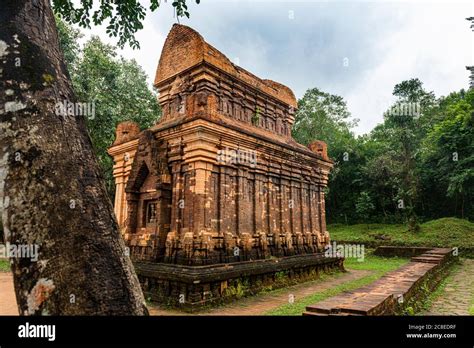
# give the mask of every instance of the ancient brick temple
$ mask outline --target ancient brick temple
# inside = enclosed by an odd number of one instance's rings
[[[322,252],[329,239],[325,223],[324,190],[333,162],[328,158],[325,142],[315,141],[308,147],[299,144],[290,136],[297,103],[293,93],[288,87],[270,80],[264,80],[235,65],[217,49],[210,45],[194,30],[182,25],[174,25],[165,42],[157,70],[154,84],[158,91],[163,114],[155,126],[143,131],[131,121],[118,124],[116,139],[108,152],[114,159],[114,175],[116,182],[115,212],[145,291],[158,299],[171,298],[174,303],[180,295],[189,304],[197,304],[225,296],[227,289],[244,277],[250,290],[272,281],[277,272],[283,272],[290,277],[301,277],[325,268],[340,267],[341,261],[324,257]]]

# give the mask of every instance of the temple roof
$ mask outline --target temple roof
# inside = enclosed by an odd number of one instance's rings
[[[206,42],[200,34],[191,28],[180,24],[174,24],[166,39],[161,55],[154,82],[155,86],[187,69],[204,62],[216,67],[221,70],[263,92],[293,107],[297,108],[297,101],[291,89],[277,82],[265,79],[261,79],[244,69],[234,64],[222,53],[211,45]]]

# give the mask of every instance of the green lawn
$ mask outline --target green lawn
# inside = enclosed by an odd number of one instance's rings
[[[332,239],[338,241],[364,243],[372,246],[381,245],[416,246],[449,247],[454,247],[470,249],[474,249],[474,223],[462,219],[454,218],[441,218],[443,219],[434,220],[421,224],[421,229],[418,233],[408,232],[406,225],[368,224],[348,225],[338,224],[329,225],[328,230]]]
[[[370,270],[372,273],[364,277],[341,284],[335,287],[322,292],[318,293],[296,300],[291,304],[289,303],[281,306],[266,313],[266,315],[301,315],[305,310],[306,306],[311,305],[330,297],[337,295],[342,292],[346,291],[350,291],[366,285],[376,280],[388,272],[396,269],[408,262],[410,259],[398,258],[385,258],[376,256],[369,254],[364,259],[364,261],[360,262],[353,258],[347,259],[345,261],[345,267],[348,269],[363,270]]]
[[[8,261],[6,260],[0,260],[0,272],[9,272],[10,270],[10,266]]]

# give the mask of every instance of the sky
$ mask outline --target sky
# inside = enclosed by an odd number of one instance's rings
[[[180,23],[192,27],[202,35],[204,39],[223,53],[233,62],[260,77],[277,81],[286,85],[293,90],[297,98],[301,98],[307,89],[316,87],[322,91],[343,96],[353,117],[359,119],[359,124],[354,130],[356,134],[366,133],[383,120],[383,114],[393,100],[392,93],[394,85],[404,80],[417,77],[424,83],[424,87],[439,96],[468,87],[468,76],[467,65],[474,65],[474,32],[470,30],[470,24],[465,18],[474,16],[474,1],[350,1],[202,0],[198,6],[193,0],[188,0],[190,19],[180,17]],[[176,19],[171,4],[172,0],[168,0],[154,13],[148,12],[143,29],[135,35],[141,46],[140,50],[125,48],[119,51],[124,58],[134,59],[144,68],[151,86],[166,36]],[[104,42],[115,43],[114,38],[108,38],[103,27],[83,30],[86,35],[99,35]]]

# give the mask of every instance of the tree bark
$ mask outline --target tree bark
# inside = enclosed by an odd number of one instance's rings
[[[11,244],[28,246],[32,252],[38,246],[38,260],[31,257],[11,258],[18,307],[21,315],[142,315],[147,314],[144,298],[131,262],[126,252],[100,170],[93,152],[84,117],[57,115],[56,103],[75,102],[75,97],[59,46],[56,26],[49,0],[3,0],[0,16],[0,199],[5,240]]]

